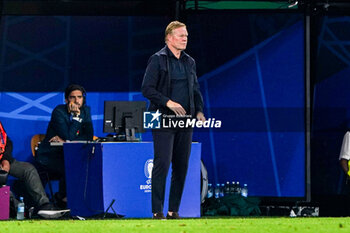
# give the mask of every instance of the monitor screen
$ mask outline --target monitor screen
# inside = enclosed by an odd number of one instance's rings
[[[104,125],[103,132],[108,133],[125,134],[127,138],[130,136],[129,140],[134,140],[134,133],[140,133],[144,132],[143,125],[143,112],[146,111],[146,101],[104,101]]]

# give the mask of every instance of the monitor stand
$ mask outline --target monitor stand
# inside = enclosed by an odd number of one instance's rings
[[[136,128],[134,127],[130,127],[131,125],[132,119],[128,117],[126,117],[125,120],[125,131],[126,141],[131,142],[137,142],[141,141],[139,139],[135,137]]]
[[[125,129],[126,133],[125,131],[126,135],[125,133],[126,137],[126,141],[131,142],[139,142],[140,140],[140,139],[135,137],[135,130],[136,132],[135,128],[127,128]]]

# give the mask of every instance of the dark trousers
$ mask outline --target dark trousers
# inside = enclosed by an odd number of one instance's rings
[[[63,152],[63,147],[51,147],[44,144],[41,148],[40,145],[35,158],[37,163],[37,168],[39,173],[43,174],[46,172],[48,173],[51,180],[59,180],[59,190],[58,195],[60,199],[66,197],[66,187],[65,172],[65,168]],[[47,183],[47,179],[44,175],[42,178],[42,182],[45,184]]]
[[[161,130],[153,130],[152,132],[154,144],[154,164],[152,172],[152,213],[158,213],[163,212],[166,181],[169,168],[171,162],[172,166],[171,182],[168,211],[178,212],[180,204],[187,172],[189,158],[191,150],[192,138],[192,129],[163,129]]]
[[[49,203],[49,200],[47,196],[40,180],[40,178],[37,171],[33,165],[27,162],[23,162],[17,161],[16,160],[11,163],[10,168],[9,175],[13,176],[24,182],[25,188],[28,193],[34,202],[36,206],[40,206],[44,204]]]

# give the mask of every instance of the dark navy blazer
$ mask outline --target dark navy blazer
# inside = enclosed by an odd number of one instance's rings
[[[169,63],[168,61],[169,55],[167,51],[167,46],[166,46],[150,57],[144,76],[141,90],[143,95],[150,101],[149,111],[154,111],[158,109],[163,113],[174,114],[166,107],[166,103],[171,99],[169,97],[171,93],[171,73],[169,76]],[[191,115],[194,116],[199,112],[203,112],[203,99],[200,90],[199,85],[196,74],[196,67],[194,59],[184,52],[183,51],[184,55],[186,76],[188,80],[189,94]]]

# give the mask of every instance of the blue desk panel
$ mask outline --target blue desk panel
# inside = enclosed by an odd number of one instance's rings
[[[71,210],[71,215],[88,216],[104,213],[114,198],[113,207],[118,214],[125,215],[126,218],[138,218],[151,217],[151,180],[150,173],[153,163],[153,142],[130,143],[126,142],[118,143],[64,143],[64,149],[66,172],[68,206]],[[201,143],[193,143],[182,201],[179,212],[182,217],[200,217],[200,167]],[[165,208],[164,212],[166,213],[168,205],[168,200],[170,185],[170,178],[171,170],[170,168],[167,181]],[[110,209],[108,212],[113,213]]]

